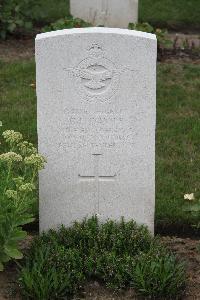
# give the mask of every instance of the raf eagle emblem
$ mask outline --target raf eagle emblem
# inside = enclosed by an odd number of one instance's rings
[[[80,62],[76,67],[68,69],[68,70],[73,77],[74,81],[75,88],[79,94],[82,98],[88,101],[92,100],[105,101],[110,98],[115,94],[117,90],[119,85],[120,75],[120,70],[116,67],[114,62],[108,58],[106,58],[106,53],[101,45],[95,43],[91,45],[88,49],[88,57],[80,61]]]
[[[100,89],[106,87],[106,84],[107,80],[111,80],[113,75],[113,72],[103,68],[100,70],[99,70],[98,66],[92,66],[92,68],[82,69],[77,69],[74,71],[75,75],[83,80],[84,84],[84,86],[90,89],[95,90]]]

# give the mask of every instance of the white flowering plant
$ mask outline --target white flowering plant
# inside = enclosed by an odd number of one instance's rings
[[[200,200],[195,198],[194,192],[190,194],[185,194],[184,196],[184,200],[188,202],[183,206],[183,210],[191,215],[195,222],[197,222],[192,226],[199,229],[200,227]]]
[[[27,234],[22,227],[24,225],[34,221],[34,214],[32,208],[37,201],[36,184],[37,186],[37,177],[38,171],[44,168],[46,161],[44,157],[37,153],[37,149],[31,143],[24,141],[21,133],[13,130],[7,130],[2,133],[3,140],[7,151],[4,153],[0,153],[0,271],[2,271],[5,263],[12,259],[21,259],[23,255],[19,248],[19,242],[25,238]]]

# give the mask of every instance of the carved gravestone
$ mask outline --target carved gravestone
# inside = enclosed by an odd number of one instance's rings
[[[37,35],[36,43],[38,118],[38,139],[39,151],[47,157],[47,168],[40,173],[40,230],[55,228],[61,224],[69,225],[74,221],[97,214],[102,222],[109,218],[118,220],[123,216],[127,219],[134,219],[139,223],[145,223],[153,233],[154,225],[155,145],[156,95],[156,53],[157,45],[155,36],[150,34],[120,29],[98,28],[64,30]]]
[[[75,17],[80,18],[92,24],[97,26],[101,25],[109,27],[128,28],[129,23],[138,23],[138,0],[70,0],[70,6],[71,14]]]

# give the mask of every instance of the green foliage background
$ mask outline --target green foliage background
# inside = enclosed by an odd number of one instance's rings
[[[183,27],[188,28],[193,28],[200,29],[200,0],[139,0],[139,22],[148,22],[154,26],[169,27],[176,29]],[[42,15],[38,13],[37,21],[44,23],[49,23],[54,21],[60,18],[65,17],[69,15],[69,0],[39,0],[40,2]]]
[[[42,26],[47,25],[57,20],[66,17],[70,16],[69,0],[56,0],[58,1],[50,0],[4,0],[0,5],[0,38],[6,38],[8,34],[24,32],[31,29],[34,26]],[[156,27],[166,27],[169,29],[173,29],[196,30],[200,29],[200,0],[195,0],[139,0],[139,22],[143,23],[147,22]]]
[[[139,18],[141,22],[148,22],[153,25],[161,27],[165,27],[173,29],[179,29],[184,28],[185,30],[190,29],[195,29],[195,28],[200,30],[200,0],[139,0]]]
[[[0,2],[0,38],[4,39],[8,36],[7,35],[20,30],[21,29],[25,30],[29,30],[32,29],[33,24],[33,20],[35,20],[36,14],[37,16],[39,12],[37,9],[37,5],[38,1],[36,0],[6,0],[2,2]]]

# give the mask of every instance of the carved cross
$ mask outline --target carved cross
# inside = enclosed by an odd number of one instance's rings
[[[94,160],[94,175],[90,176],[87,176],[79,175],[79,181],[82,182],[94,182],[95,184],[95,213],[98,214],[99,214],[100,198],[100,182],[111,181],[113,182],[115,180],[116,174],[115,174],[111,176],[107,175],[103,176],[99,174],[99,166],[100,156],[103,154],[93,154]]]

